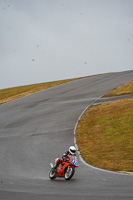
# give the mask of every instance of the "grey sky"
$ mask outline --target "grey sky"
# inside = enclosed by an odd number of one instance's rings
[[[95,74],[116,71],[120,71],[133,69],[133,0],[0,0],[0,89],[10,87],[35,83],[58,80]]]

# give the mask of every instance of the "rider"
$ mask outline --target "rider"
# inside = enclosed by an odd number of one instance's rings
[[[64,161],[67,161],[67,157],[68,159],[69,155],[73,155],[76,156],[76,148],[74,146],[70,146],[68,151],[67,151],[63,154],[62,159],[58,158],[55,159],[55,163],[54,170],[57,170],[58,165]]]

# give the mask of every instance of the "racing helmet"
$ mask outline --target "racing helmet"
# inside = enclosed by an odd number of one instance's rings
[[[70,146],[69,149],[69,153],[73,155],[76,153],[76,148],[74,146]]]

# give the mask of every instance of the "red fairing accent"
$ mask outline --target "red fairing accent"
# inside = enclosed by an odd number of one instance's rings
[[[55,161],[55,163],[61,163],[62,161],[62,159],[58,158],[56,158]]]

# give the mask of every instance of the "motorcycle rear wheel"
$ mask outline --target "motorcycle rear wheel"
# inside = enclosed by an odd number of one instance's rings
[[[65,180],[70,180],[73,176],[75,172],[75,169],[72,167],[70,167],[68,171],[68,168],[65,173],[65,177],[64,175]]]
[[[49,177],[52,181],[53,180],[57,177],[56,176],[55,177],[56,173],[52,168],[49,173]]]

